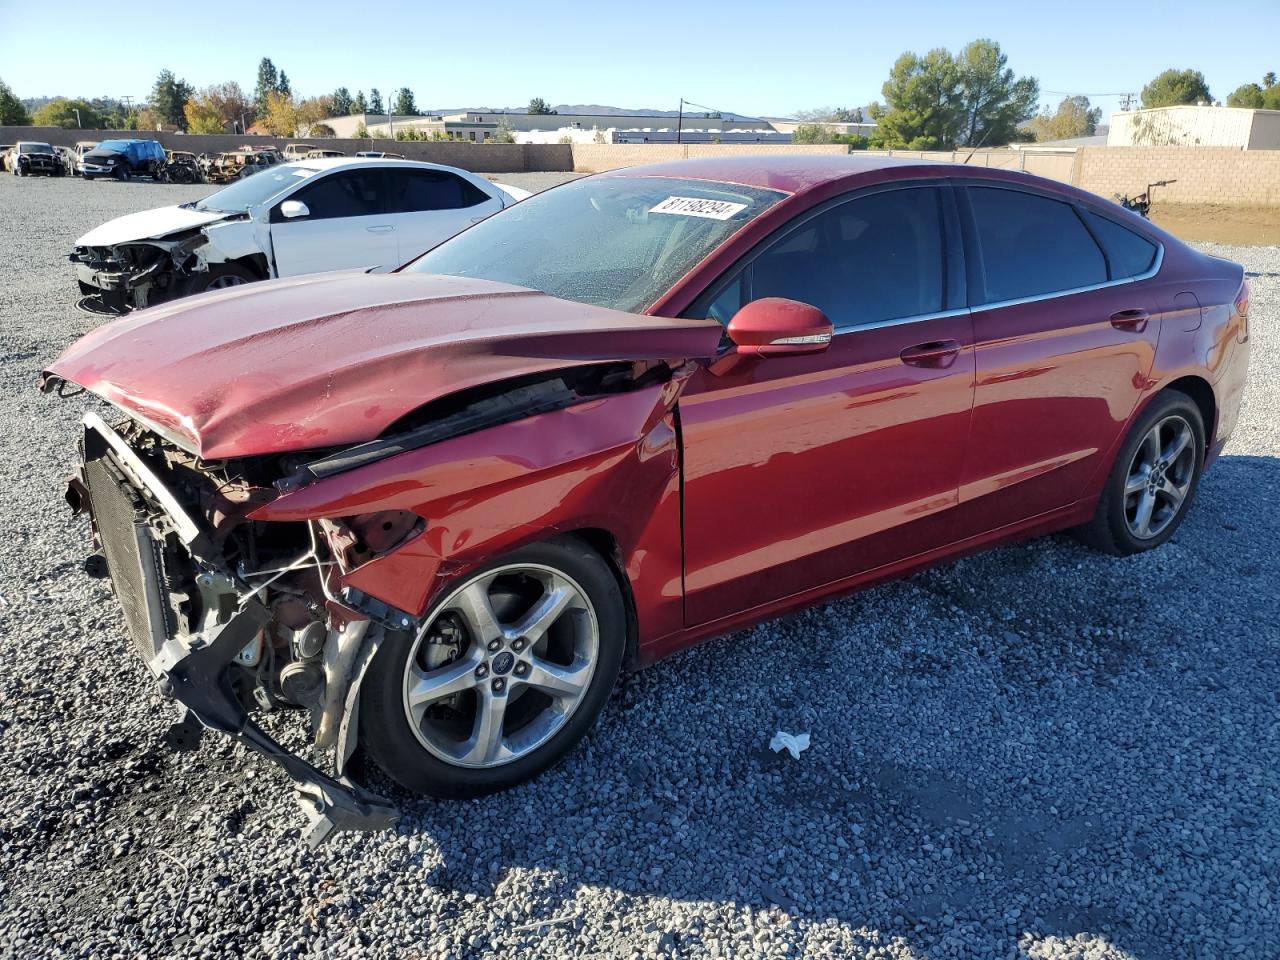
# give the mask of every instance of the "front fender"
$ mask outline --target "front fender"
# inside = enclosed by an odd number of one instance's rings
[[[604,530],[616,540],[636,602],[640,639],[662,635],[683,625],[682,558],[680,524],[679,451],[673,407],[688,376],[681,375],[665,383],[596,398],[580,404],[446,440],[319,481],[261,506],[251,518],[268,521],[292,521],[347,517],[403,510],[421,517],[426,526],[398,546],[340,575],[340,583],[416,616],[423,615],[446,584],[471,569],[522,545],[580,529]]]

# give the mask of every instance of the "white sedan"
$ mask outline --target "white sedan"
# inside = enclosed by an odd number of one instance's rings
[[[198,201],[124,216],[103,224],[78,239],[71,256],[82,292],[113,312],[123,312],[183,296],[264,279],[353,268],[389,269],[409,260],[481,220],[530,195],[527,191],[494,183],[461,169],[416,161],[341,158],[303,160],[271,167]]]

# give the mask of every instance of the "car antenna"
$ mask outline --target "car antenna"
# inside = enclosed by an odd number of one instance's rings
[[[964,161],[962,161],[962,165],[966,165],[972,157],[985,142],[990,133],[993,128],[989,125],[982,137],[976,145],[971,150],[966,157]]]

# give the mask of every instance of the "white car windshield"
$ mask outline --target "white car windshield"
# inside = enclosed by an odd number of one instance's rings
[[[195,210],[229,213],[246,213],[251,207],[263,204],[280,194],[319,172],[312,168],[289,164],[285,164],[266,170],[246,179],[237,180],[225,188],[191,205]]]
[[[601,177],[583,179],[530,197],[489,218],[429,251],[405,269],[416,271],[487,279],[543,291],[555,297],[642,313],[714,249],[786,195],[780,192],[721,182],[652,177]]]

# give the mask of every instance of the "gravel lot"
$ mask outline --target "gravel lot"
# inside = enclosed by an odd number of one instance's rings
[[[98,320],[79,311],[67,253],[75,236],[113,215],[202,196],[210,188],[0,178],[0,511],[6,530],[0,556],[0,953],[10,956],[550,956],[1114,958],[1275,957],[1280,954],[1280,534],[1280,247],[1213,248],[1247,265],[1253,292],[1253,378],[1240,428],[1173,543],[1127,561],[1100,557],[1059,536],[986,554],[683,653],[623,682],[587,745],[537,783],[485,800],[451,804],[402,798],[406,815],[398,834],[340,836],[314,854],[297,843],[301,817],[278,771],[211,735],[196,754],[169,754],[159,737],[170,716],[127,647],[111,593],[79,572],[88,531],[60,502],[83,404],[39,395],[36,372]],[[810,732],[813,746],[797,760],[766,749],[774,731]],[[299,719],[291,714],[272,726],[299,741]],[[501,177],[520,185],[545,186],[547,178]]]

